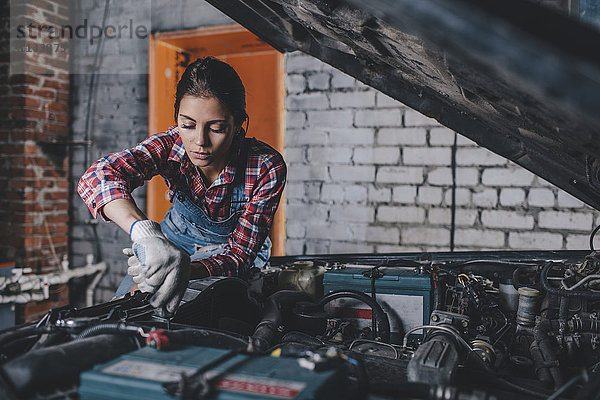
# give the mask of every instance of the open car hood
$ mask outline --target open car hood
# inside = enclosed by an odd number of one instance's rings
[[[301,50],[339,69],[467,137],[484,147],[513,161],[575,196],[596,209],[600,208],[600,32],[568,16],[523,0],[389,0],[349,1],[331,0],[207,0],[214,6],[282,52]]]

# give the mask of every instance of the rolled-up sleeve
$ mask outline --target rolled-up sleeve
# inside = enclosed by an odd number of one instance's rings
[[[80,179],[76,189],[95,219],[99,216],[104,220],[109,221],[101,212],[102,207],[111,201],[118,199],[132,199],[131,192],[155,175],[160,174],[166,169],[167,161],[169,154],[174,142],[173,136],[166,132],[150,136],[133,148],[110,154],[93,163]]]

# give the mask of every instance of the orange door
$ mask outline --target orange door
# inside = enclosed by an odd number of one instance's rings
[[[236,69],[246,88],[247,111],[250,117],[250,123],[247,137],[256,137],[283,153],[283,111],[284,107],[283,56],[271,47],[243,28],[237,25],[233,26],[202,28],[191,31],[153,34],[150,43],[149,111],[149,122],[150,134],[162,131],[174,124],[173,106],[177,82],[186,66],[196,58],[210,55],[226,61]],[[160,221],[171,205],[166,198],[167,187],[161,177],[155,177],[148,185],[147,214],[150,219]],[[284,255],[284,215],[282,198],[270,236],[273,243],[272,256]]]

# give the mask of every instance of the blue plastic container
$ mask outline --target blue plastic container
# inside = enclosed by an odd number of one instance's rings
[[[376,299],[390,317],[391,339],[393,343],[402,343],[403,333],[416,326],[428,323],[431,310],[431,299],[432,293],[431,280],[429,274],[420,274],[412,268],[380,267],[379,271],[384,275],[375,281]],[[371,295],[371,279],[362,274],[372,269],[367,266],[347,266],[342,269],[329,270],[325,273],[323,282],[325,294],[334,290],[345,289],[352,289]],[[342,309],[342,315],[355,321],[359,328],[371,326],[371,310],[366,304],[352,299],[342,299],[333,301],[331,306]]]
[[[80,400],[135,400],[160,399],[169,400],[174,398],[165,391],[163,383],[177,381],[182,374],[188,376],[193,374],[227,354],[228,350],[190,346],[178,350],[162,351],[146,347],[125,355],[108,363],[97,366],[92,370],[82,374],[79,395]],[[340,370],[336,369],[317,371],[301,368],[297,359],[262,356],[254,357],[238,354],[203,372],[209,380],[218,374],[222,374],[211,383],[215,393],[208,398],[222,400],[239,400],[272,398],[301,400],[308,399],[346,399],[344,379]]]

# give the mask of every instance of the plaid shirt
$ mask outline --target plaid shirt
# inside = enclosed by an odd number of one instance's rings
[[[221,172],[215,181],[207,189],[186,154],[176,125],[164,132],[152,135],[133,148],[110,154],[95,162],[81,178],[78,184],[78,192],[95,218],[99,215],[103,220],[108,221],[101,211],[102,206],[115,199],[132,199],[131,192],[156,175],[161,175],[169,188],[168,197],[171,202],[181,181],[182,174],[189,178],[191,195],[196,204],[200,205],[211,219],[218,221],[228,218],[230,210],[229,200],[232,192],[237,160],[232,160]],[[245,206],[237,226],[230,235],[224,252],[200,261],[207,269],[211,275],[222,275],[231,276],[242,275],[253,262],[269,232],[285,184],[286,174],[286,165],[281,155],[271,147],[255,139],[245,138],[242,145],[248,147],[248,155],[245,174],[245,193],[249,201]]]

